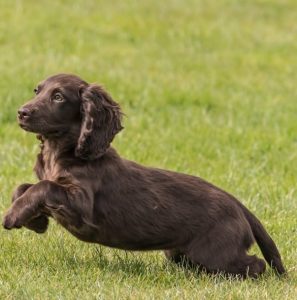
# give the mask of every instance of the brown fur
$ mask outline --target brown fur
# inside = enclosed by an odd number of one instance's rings
[[[80,240],[128,250],[164,250],[167,257],[174,262],[179,263],[186,261],[211,273],[223,272],[227,274],[256,277],[265,270],[265,262],[255,256],[247,256],[247,251],[254,241],[258,243],[267,262],[280,274],[285,273],[277,248],[257,218],[234,197],[200,178],[170,171],[146,167],[120,157],[110,145],[114,137],[121,129],[121,113],[119,105],[98,85],[90,85],[75,75],[60,74],[51,77],[42,82],[37,89],[35,98],[23,106],[19,111],[19,122],[21,127],[28,131],[37,133],[41,141],[42,149],[37,158],[35,170],[40,182],[33,184],[24,184],[18,187],[13,196],[13,202],[4,219],[3,224],[6,229],[26,227],[39,233],[45,232],[48,225],[48,217],[52,217]]]

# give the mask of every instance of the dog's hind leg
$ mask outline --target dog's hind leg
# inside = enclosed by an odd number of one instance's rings
[[[169,250],[164,250],[164,253],[167,259],[172,262],[182,267],[189,268],[193,269],[193,268],[197,269],[200,267],[196,264],[193,264],[189,258],[183,253],[180,250],[176,249],[171,249]]]
[[[168,260],[177,264],[183,264],[183,262],[187,259],[185,255],[178,250],[176,249],[172,249],[168,250],[164,250],[164,253],[166,257]]]
[[[242,227],[238,226],[238,231],[230,230],[221,231],[223,227],[227,228],[228,223],[224,224],[220,224],[202,237],[196,237],[188,246],[184,252],[188,259],[194,264],[199,266],[203,266],[207,273],[213,273],[211,274],[221,273],[232,276],[238,276],[242,278],[251,277],[256,278],[265,271],[266,265],[264,261],[255,256],[251,256],[247,255],[247,251],[253,242],[253,237],[248,227]]]

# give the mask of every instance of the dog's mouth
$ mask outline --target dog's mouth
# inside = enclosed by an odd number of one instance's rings
[[[18,122],[20,127],[25,130],[27,131],[31,131],[30,126],[25,122],[21,120],[19,120],[19,122]]]
[[[27,119],[22,119],[18,118],[18,123],[20,127],[24,130],[29,132],[33,132],[36,133],[36,132],[32,126],[28,121]]]
[[[39,134],[40,134],[47,137],[58,137],[62,135],[63,135],[64,131],[60,129],[48,129],[48,128],[45,130],[43,125],[41,124],[40,123],[38,127],[37,124],[34,124],[34,128],[32,124],[27,124],[29,123],[23,120],[19,120],[19,126],[24,130],[28,132]]]

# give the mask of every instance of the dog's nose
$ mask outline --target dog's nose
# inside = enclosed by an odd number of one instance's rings
[[[18,110],[18,115],[19,119],[24,119],[28,118],[31,114],[32,113],[30,109],[23,107]]]

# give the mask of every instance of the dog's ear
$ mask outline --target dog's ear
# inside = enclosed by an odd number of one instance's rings
[[[82,104],[81,105],[82,120],[81,126],[81,130],[76,149],[75,150],[75,155],[83,159],[90,160],[98,158],[104,154],[108,148],[114,137],[122,128],[121,121],[122,114],[119,106],[103,88],[97,85],[89,85],[89,86],[82,88],[80,92]]]

